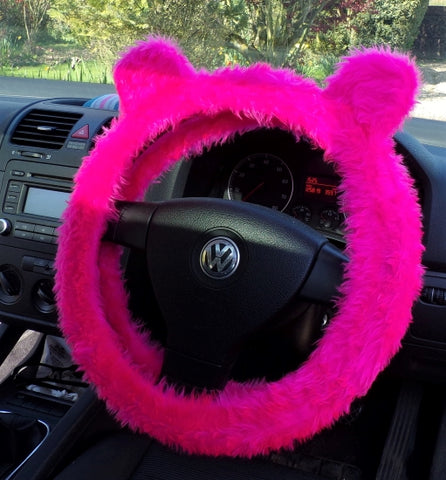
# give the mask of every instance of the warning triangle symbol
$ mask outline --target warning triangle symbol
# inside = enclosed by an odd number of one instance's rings
[[[89,126],[90,125],[86,124],[74,132],[71,136],[72,138],[83,139],[89,139]]]

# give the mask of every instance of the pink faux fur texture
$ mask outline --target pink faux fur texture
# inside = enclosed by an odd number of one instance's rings
[[[80,368],[122,423],[191,453],[248,457],[284,447],[311,437],[347,412],[353,399],[364,395],[397,350],[411,318],[411,308],[421,286],[421,257],[422,253],[420,212],[411,180],[394,151],[391,136],[412,107],[419,82],[415,67],[407,57],[381,49],[359,50],[343,61],[324,89],[290,72],[261,65],[220,69],[214,72],[197,71],[171,42],[153,37],[129,50],[117,64],[114,77],[123,108],[119,119],[102,138],[79,170],[74,191],[61,228],[57,262],[56,287],[61,326]],[[101,241],[108,219],[115,214],[113,204],[116,199],[139,200],[145,188],[176,162],[232,135],[259,127],[279,127],[308,138],[326,151],[326,156],[342,176],[343,208],[348,218],[347,253],[350,259],[340,293],[339,311],[306,364],[278,381],[241,384],[232,381],[220,393],[184,396],[156,381],[162,364],[162,350],[140,331],[129,313],[119,265],[120,248]]]

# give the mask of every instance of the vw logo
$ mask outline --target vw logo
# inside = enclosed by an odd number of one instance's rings
[[[237,270],[240,260],[240,252],[236,244],[230,239],[226,237],[220,236],[212,239],[206,243],[202,249],[200,257],[200,263],[202,271],[209,277],[215,279],[224,279],[229,277]]]

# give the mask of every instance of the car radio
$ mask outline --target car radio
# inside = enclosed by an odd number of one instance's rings
[[[66,207],[72,189],[73,177],[78,169],[72,167],[21,160],[9,160],[3,176],[0,194],[1,203],[0,230],[0,322],[14,319],[15,325],[23,316],[28,322],[32,318],[41,328],[43,324],[55,325],[56,321],[55,303],[53,293],[54,259],[56,251],[57,231],[63,211]]]
[[[0,227],[0,234],[7,235],[12,230],[13,237],[47,243],[56,243],[55,227],[57,227],[71,191],[72,179],[75,169],[68,167],[33,163],[21,161],[10,161],[3,180],[2,199],[2,211],[4,215],[3,221]]]

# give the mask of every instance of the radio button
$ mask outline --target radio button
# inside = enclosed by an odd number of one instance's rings
[[[14,170],[10,173],[14,176],[21,177],[25,176],[25,172],[17,170]]]
[[[15,230],[14,232],[14,236],[17,238],[23,239],[32,240],[34,234],[31,232],[20,230]]]
[[[13,202],[18,202],[18,195],[16,194],[8,194],[6,197],[6,202],[15,203]]]
[[[6,213],[16,213],[17,210],[17,206],[15,205],[9,204],[5,204],[3,210]]]
[[[34,232],[36,226],[33,224],[17,221],[15,224],[15,229],[17,230],[21,230],[25,231]]]
[[[21,185],[17,183],[10,182],[8,188],[8,193],[20,193],[21,189]]]
[[[52,238],[51,236],[42,234],[34,233],[32,237],[33,239],[33,240],[45,243],[52,243]]]
[[[53,235],[54,233],[54,227],[45,226],[41,225],[35,225],[35,227],[34,232],[37,233],[47,235]]]

